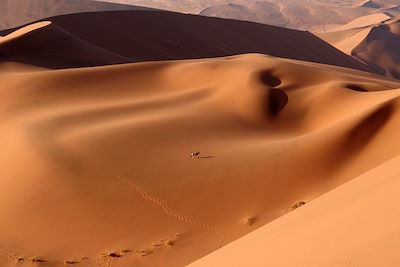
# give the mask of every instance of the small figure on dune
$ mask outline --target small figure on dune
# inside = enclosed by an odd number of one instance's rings
[[[198,158],[200,154],[199,150],[198,152],[192,152],[191,154],[191,158]]]

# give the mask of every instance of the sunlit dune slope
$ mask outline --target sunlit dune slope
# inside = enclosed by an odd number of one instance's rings
[[[400,209],[398,205],[400,189],[399,171],[400,157],[391,160],[317,199],[301,208],[257,230],[191,265],[189,267],[215,267],[234,266],[241,267],[250,266],[255,267],[264,266],[399,266],[400,260],[398,249],[400,242],[400,232],[398,226],[400,222]]]
[[[74,262],[84,266],[184,266],[287,213],[296,201],[309,202],[324,193],[399,155],[400,145],[397,141],[400,131],[400,83],[355,70],[253,54],[230,57],[196,60],[140,63],[98,67],[59,70],[18,69],[18,65],[0,64],[0,71],[0,139],[2,150],[0,157],[0,209],[1,215],[0,266],[9,266],[40,261],[43,266],[57,266]],[[200,151],[200,156],[192,159],[189,154]]]

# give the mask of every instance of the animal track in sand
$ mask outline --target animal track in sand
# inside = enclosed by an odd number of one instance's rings
[[[22,258],[15,256],[15,254],[8,252],[2,249],[0,249],[0,254],[3,255],[9,259],[17,262],[22,260],[19,259],[23,259]]]
[[[173,217],[178,220],[191,225],[213,232],[219,235],[223,242],[225,235],[222,231],[211,225],[206,223],[203,223],[199,221],[182,214],[176,211],[171,208],[163,201],[156,196],[148,193],[141,187],[135,183],[134,179],[128,179],[124,173],[121,173],[118,177],[120,180],[131,188],[137,193],[145,200],[154,204],[158,206],[168,215]]]
[[[81,257],[81,261],[68,259],[66,260],[48,260],[38,256],[32,257],[26,257],[28,258],[16,256],[16,253],[12,253],[3,249],[0,249],[0,256],[2,255],[9,259],[10,262],[16,263],[26,263],[39,264],[64,265],[75,265],[84,263],[88,263],[92,265],[103,266],[111,267],[113,261],[116,256],[114,255],[120,255],[117,257],[122,257],[123,255],[119,253],[105,253],[94,259],[90,259],[89,257]],[[127,250],[121,250],[122,253],[128,253]]]
[[[182,235],[175,235],[175,238],[173,239],[162,239],[156,242],[152,243],[151,247],[140,250],[136,250],[136,254],[137,254],[142,257],[144,257],[154,253],[158,250],[165,249],[169,247],[175,246],[178,240],[176,239]]]

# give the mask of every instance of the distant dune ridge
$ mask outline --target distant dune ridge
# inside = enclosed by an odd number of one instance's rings
[[[248,22],[213,18],[169,12],[153,11],[116,11],[114,12],[97,12],[74,14],[49,18],[53,26],[41,28],[39,32],[33,32],[23,37],[23,39],[35,38],[36,42],[40,41],[44,43],[58,40],[51,39],[47,33],[57,27],[57,34],[63,34],[75,44],[71,49],[79,49],[78,42],[80,42],[84,51],[75,52],[85,54],[88,49],[94,49],[94,53],[102,53],[102,59],[119,63],[123,63],[126,57],[133,62],[155,60],[186,59],[225,56],[247,53],[262,53],[274,56],[310,61],[346,67],[368,71],[373,71],[369,67],[337,50],[310,33]],[[4,47],[0,44],[0,51],[3,55],[2,61],[13,59],[18,62],[33,64],[25,61],[33,59],[29,56],[24,60],[26,54],[24,50],[19,50],[12,45]],[[39,66],[65,68],[67,63],[72,67],[76,67],[76,64],[70,64],[66,61],[59,61],[59,66],[45,61],[54,59],[43,57],[35,63]],[[61,49],[70,49],[58,44],[47,44],[55,48],[44,51],[59,50],[62,56],[66,54]],[[102,61],[96,57],[92,63],[96,65],[102,65]],[[30,49],[30,45],[22,45],[20,49]],[[128,25],[139,25],[133,29]],[[7,31],[3,35],[11,32]]]
[[[369,26],[366,21],[358,20],[363,23],[358,25],[353,23],[349,23],[354,27],[346,27],[342,30],[343,26],[337,31],[318,34],[318,36],[331,44],[340,50],[367,64],[377,72],[392,78],[400,79],[400,26],[398,19],[394,18],[389,18],[379,22],[371,20]],[[385,17],[380,16],[381,19]]]
[[[167,40],[153,40],[150,32],[146,33],[143,40],[128,41],[132,46],[147,47],[147,41],[155,42],[152,55],[148,54],[149,48],[145,53],[139,48],[134,56],[124,50],[121,54],[114,51],[109,51],[109,43],[101,54],[113,54],[111,60],[108,55],[106,61],[110,63],[122,63],[156,59],[160,60],[232,55],[240,53],[257,52],[278,56],[338,65],[371,71],[394,78],[399,78],[397,64],[398,49],[393,47],[395,36],[388,34],[374,34],[374,38],[389,38],[375,41],[372,49],[368,40],[364,40],[370,32],[369,28],[384,21],[390,20],[394,23],[400,14],[400,0],[373,0],[319,1],[313,0],[285,1],[269,1],[259,2],[252,0],[183,1],[169,0],[156,1],[140,0],[95,1],[87,0],[52,0],[48,1],[40,0],[33,2],[26,0],[0,0],[0,4],[3,8],[0,20],[0,29],[10,28],[55,15],[89,11],[136,10],[153,10],[149,8],[165,8],[171,10],[211,16],[253,21],[272,25],[318,32],[317,35],[343,52],[354,57],[359,62],[345,63],[333,63],[333,59],[320,61],[310,58],[298,57],[299,51],[293,52],[288,51],[280,53],[273,51],[270,44],[265,48],[265,37],[255,40],[255,35],[245,34],[246,40],[239,40],[243,44],[238,47],[232,47],[231,42],[238,42],[236,38],[227,38],[226,34],[218,33],[215,47],[198,46],[202,52],[195,51],[189,52],[188,49],[194,47],[193,43],[186,43],[182,45],[182,40]],[[148,16],[146,24],[158,25],[158,28],[150,26],[153,30],[159,30],[163,25],[148,21],[161,18]],[[380,51],[384,59],[373,60],[371,49]],[[191,40],[199,44],[206,43],[205,36],[199,33],[201,38],[197,39],[191,36]],[[174,20],[173,27],[182,29],[186,28],[178,20]],[[189,34],[191,31],[171,33],[163,30],[165,35]],[[96,62],[87,62],[86,66],[102,65],[102,61]],[[76,67],[78,63],[66,63],[60,67]],[[133,19],[125,23],[140,23],[139,19]],[[104,25],[115,30],[116,25]],[[79,39],[84,39],[90,36],[86,33]],[[206,22],[191,18],[198,23]],[[384,51],[374,46],[385,47]],[[128,39],[134,38],[127,32]],[[127,29],[123,24],[117,27]],[[159,50],[161,41],[164,48]],[[214,51],[208,54],[203,50]],[[242,30],[238,30],[237,34],[242,34]],[[101,48],[90,40],[91,44]],[[220,27],[219,31],[227,31]],[[319,58],[327,58],[320,54]],[[223,45],[219,44],[223,38]],[[8,34],[10,30],[2,33]],[[54,67],[50,62],[48,66]],[[166,51],[161,55],[161,50]],[[280,45],[288,46],[280,42]],[[94,24],[86,21],[84,23]]]
[[[354,56],[373,66],[379,67],[384,69],[385,75],[394,78],[400,79],[400,22],[396,21],[389,24],[380,25],[372,28],[367,37],[354,48],[351,53]]]
[[[199,14],[207,16],[211,16],[252,21],[273,25],[312,31],[325,31],[347,23],[360,17],[378,12],[387,13],[396,16],[400,14],[400,0],[374,0],[370,1],[362,0],[326,0],[322,1],[318,0],[270,0],[266,1],[244,0],[206,0],[198,1],[188,0],[184,1],[176,0],[162,0],[158,1],[144,0],[106,0],[110,2],[147,6],[181,12]]]

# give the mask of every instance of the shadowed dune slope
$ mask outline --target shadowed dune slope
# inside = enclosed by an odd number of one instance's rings
[[[17,62],[49,68],[84,67],[102,65],[106,65],[129,62],[129,60],[93,45],[69,33],[51,22],[42,22],[28,26],[10,34],[5,37],[0,37],[0,62]]]
[[[108,3],[89,0],[13,0],[0,0],[0,30],[16,27],[25,24],[29,23],[49,17],[58,15],[85,12],[119,10],[123,10],[144,9],[149,10],[150,8],[139,7],[130,5],[124,5],[112,3]]]
[[[400,209],[398,204],[400,192],[399,170],[400,156],[391,160],[317,199],[303,207],[259,229],[189,266],[194,267],[223,267],[232,266],[241,267],[250,266],[254,267],[275,266],[392,266],[399,266],[400,260],[398,249],[400,242],[400,232],[398,226],[400,222]]]
[[[372,66],[378,66],[385,70],[385,75],[394,78],[400,79],[400,21],[379,25],[372,28],[370,32],[362,42],[351,51],[352,55],[362,60]]]
[[[369,65],[376,72],[392,78],[400,79],[400,22],[396,19],[386,19],[384,13],[371,20],[366,20],[367,17],[353,22],[346,26],[340,27],[345,29],[337,31],[317,34],[317,36],[336,47],[338,49]],[[345,28],[354,27],[350,29]]]
[[[309,201],[399,155],[400,113],[400,83],[351,69],[277,58],[256,54],[212,59],[154,62],[74,69],[46,70],[12,67],[6,64],[0,65],[0,145],[2,149],[0,156],[0,230],[0,266],[7,266],[42,261],[44,266],[61,266],[65,263],[76,262],[83,266],[110,266],[114,267],[137,266],[184,266],[287,213],[296,201]],[[199,158],[190,158],[190,152],[201,151]]]
[[[54,24],[78,38],[103,49],[134,61],[142,61],[201,58],[224,56],[247,53],[261,53],[274,56],[315,62],[352,68],[367,71],[372,71],[369,67],[352,58],[316,37],[308,32],[292,30],[249,22],[205,17],[194,15],[188,15],[170,12],[148,11],[119,11],[117,12],[100,12],[73,14],[49,18]],[[47,38],[44,27],[41,38]]]

